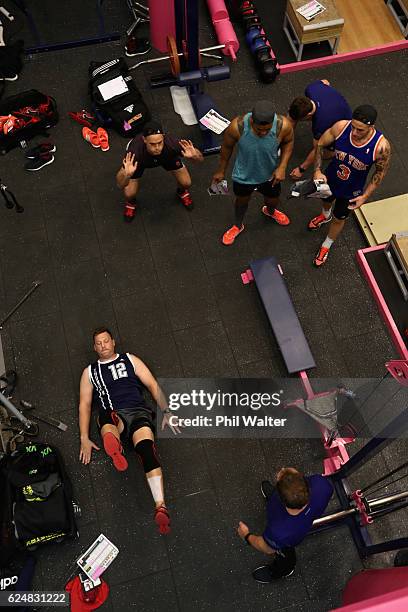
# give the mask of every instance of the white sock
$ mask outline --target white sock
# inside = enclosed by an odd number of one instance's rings
[[[332,208],[332,206],[329,210],[325,210],[323,207],[322,211],[322,215],[327,219],[331,216]]]
[[[334,242],[335,241],[327,236],[323,243],[322,242],[322,247],[324,247],[330,249],[330,248]]]
[[[153,476],[151,477],[147,477],[147,481],[151,490],[152,495],[155,502],[156,503],[160,502],[164,502],[163,481],[162,476]]]

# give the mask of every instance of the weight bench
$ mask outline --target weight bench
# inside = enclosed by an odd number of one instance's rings
[[[271,256],[250,262],[248,270],[241,275],[244,285],[254,280],[257,288],[289,373],[297,373],[316,367],[314,359],[292,302],[290,295],[283,277],[283,273],[275,257]]]

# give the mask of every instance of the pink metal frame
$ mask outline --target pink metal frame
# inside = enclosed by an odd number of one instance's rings
[[[377,246],[359,249],[356,254],[358,262],[367,281],[377,303],[379,309],[391,335],[393,341],[403,360],[408,360],[408,349],[397,327],[390,311],[382,294],[366,258],[365,254],[370,252],[384,250],[385,246],[384,244]]]
[[[336,63],[340,63],[382,54],[398,51],[408,48],[408,40],[402,40],[378,46],[345,53],[341,53],[327,56],[311,60],[308,60],[280,65],[278,65],[281,74],[300,71],[309,69],[322,67]]]
[[[355,438],[351,437],[347,438],[336,438],[330,442],[328,432],[323,426],[319,425],[323,441],[324,448],[327,456],[323,461],[324,467],[324,475],[328,476],[339,470],[341,466],[345,464],[349,459],[349,455],[346,448],[346,444],[353,442]],[[299,374],[302,385],[306,394],[307,399],[311,399],[324,396],[332,392],[314,393],[312,386],[306,372],[302,370]]]

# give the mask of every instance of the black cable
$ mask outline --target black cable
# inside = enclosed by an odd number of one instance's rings
[[[368,491],[371,493],[382,489],[389,485],[399,481],[408,476],[408,474],[401,477],[396,480],[382,486],[378,488],[371,492],[371,488],[377,484],[384,481],[408,466],[408,461],[407,461],[384,476],[381,477],[367,486],[360,491],[363,493],[367,493]]]

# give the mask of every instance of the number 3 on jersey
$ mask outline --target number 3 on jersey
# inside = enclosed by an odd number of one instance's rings
[[[124,363],[116,363],[118,364],[113,364],[109,366],[108,367],[112,374],[112,377],[115,381],[119,378],[129,377],[126,368],[126,364]]]
[[[350,168],[343,164],[341,164],[340,163],[339,168],[337,171],[337,177],[342,180],[344,181],[348,180],[349,176],[350,176],[351,172]]]

